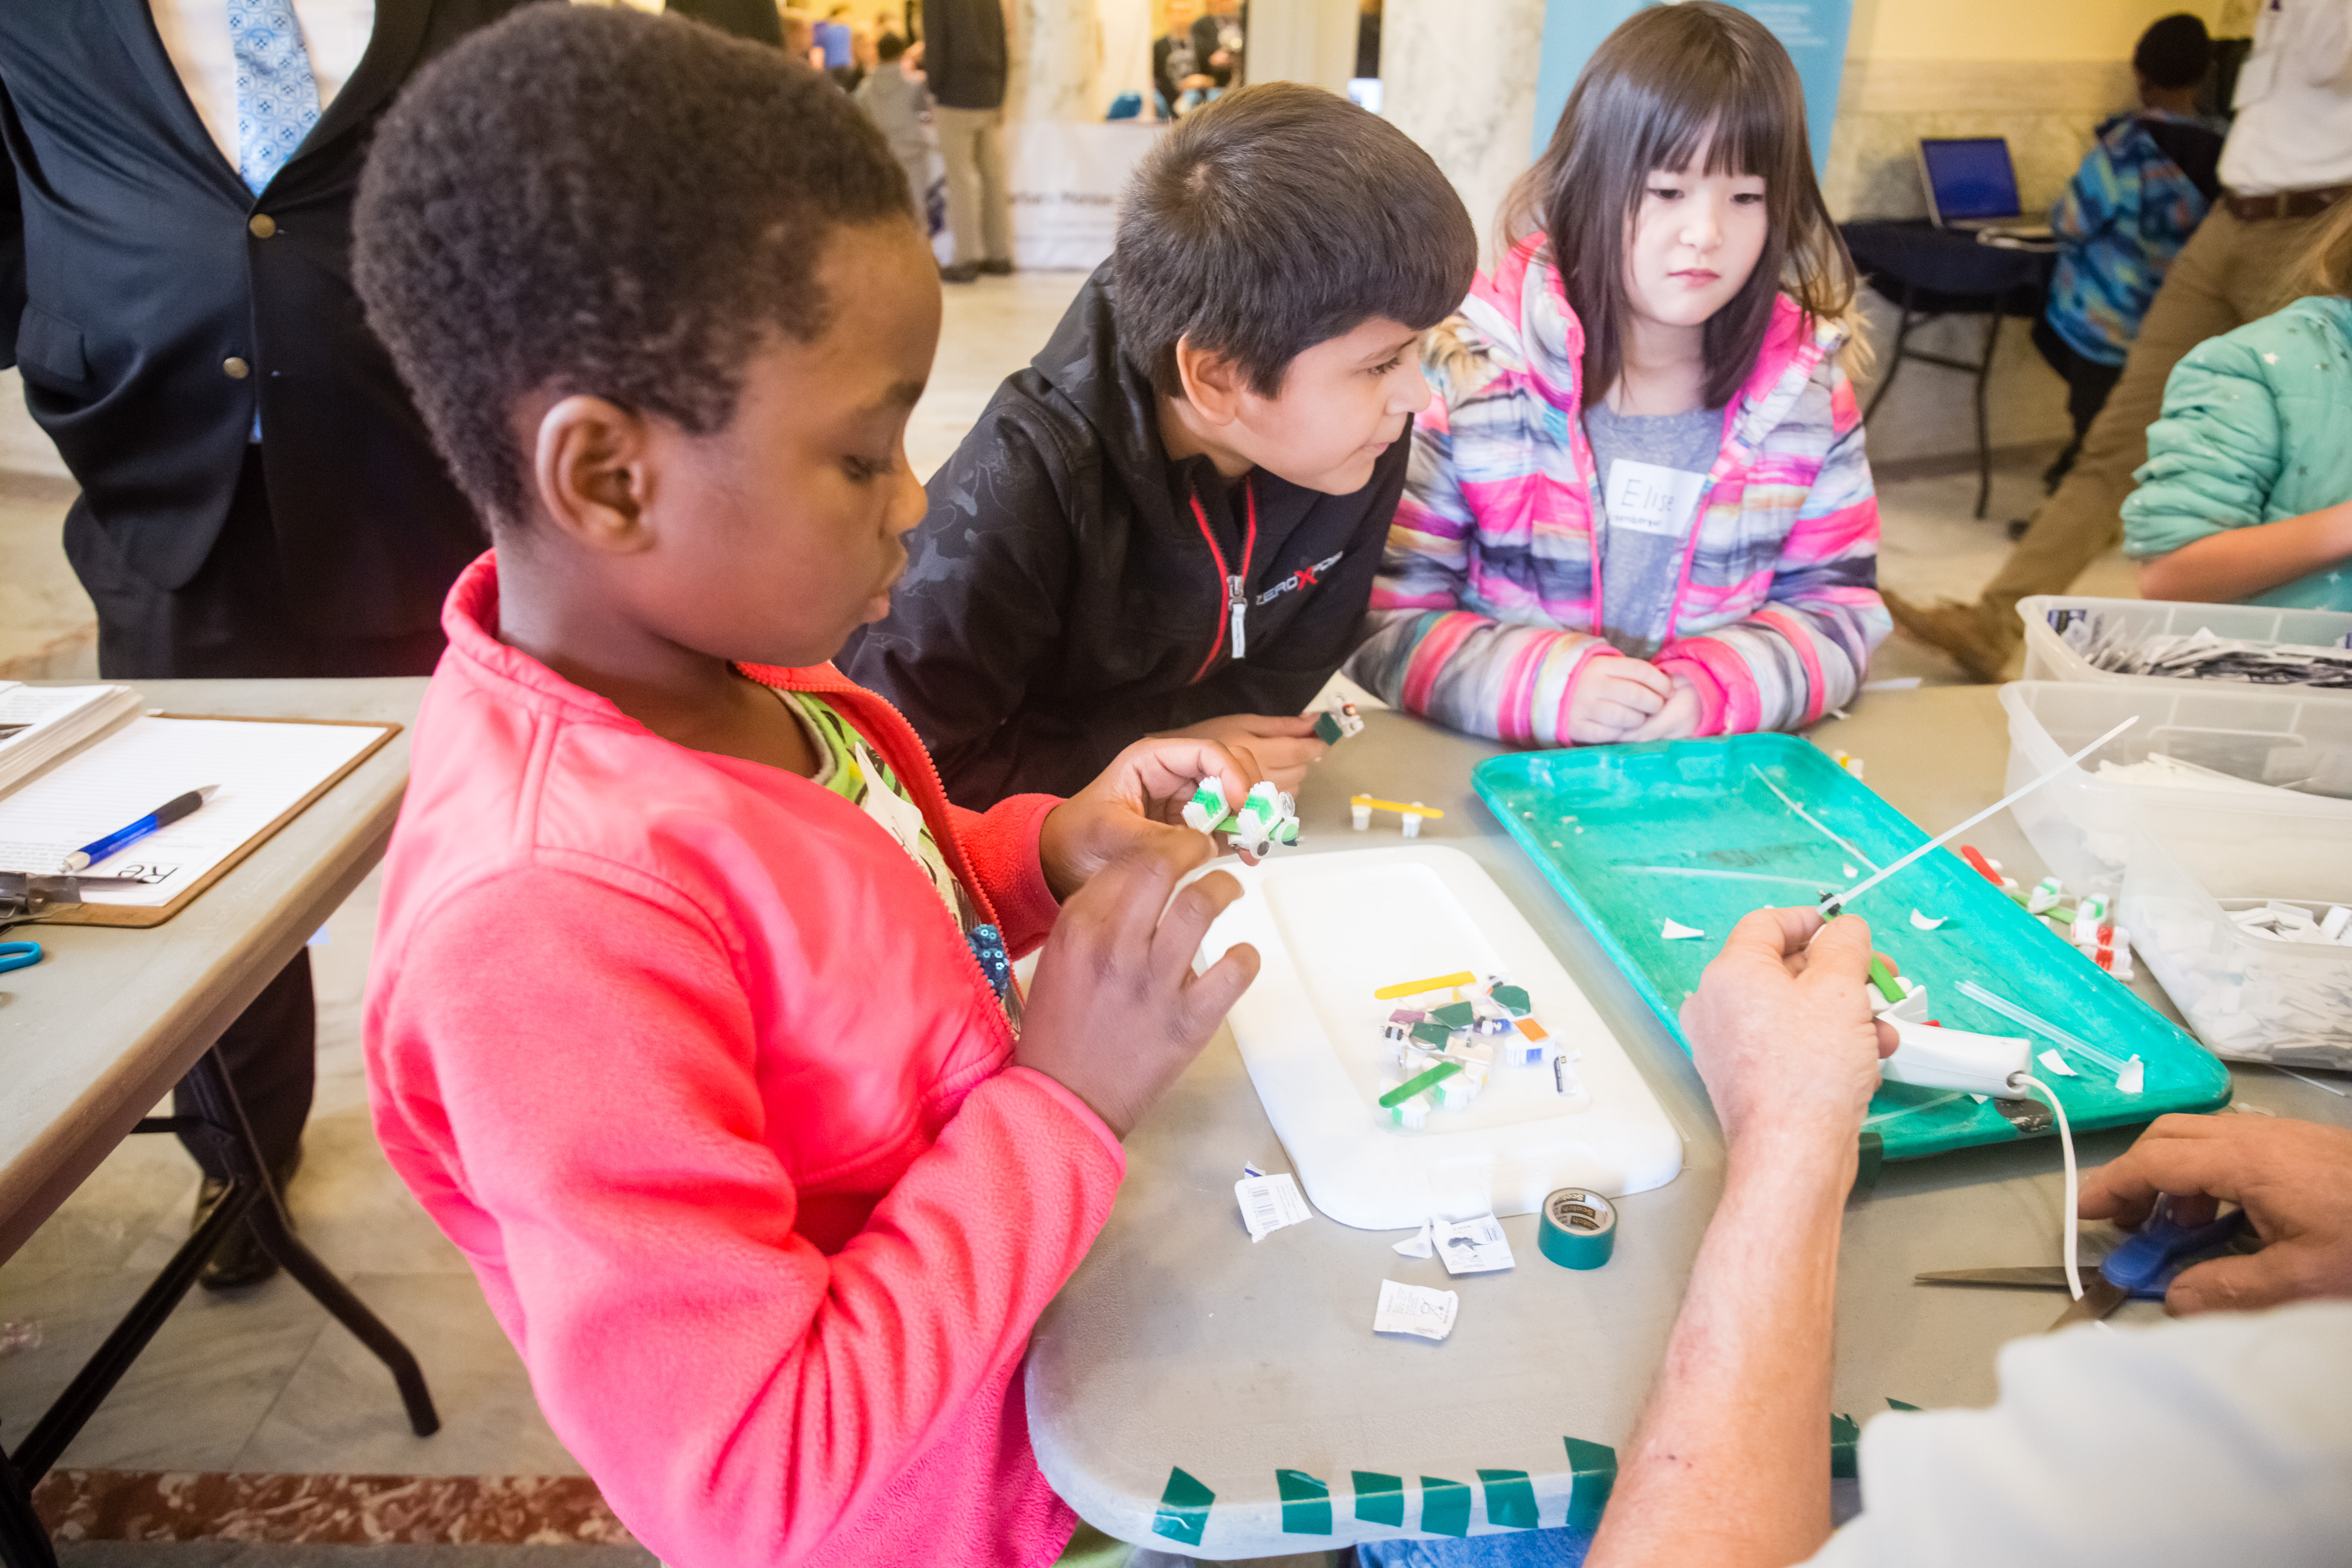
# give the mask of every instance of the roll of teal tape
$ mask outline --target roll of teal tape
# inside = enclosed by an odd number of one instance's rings
[[[1608,1198],[1585,1189],[1567,1188],[1552,1192],[1544,1201],[1539,1213],[1538,1246],[1543,1255],[1555,1263],[1573,1269],[1593,1269],[1607,1264],[1612,1254],[1618,1215]]]

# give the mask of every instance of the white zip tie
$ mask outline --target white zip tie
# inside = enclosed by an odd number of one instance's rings
[[[1878,865],[1851,842],[1830,829],[1799,805],[1767,775],[1751,763],[1748,771],[1768,786],[1790,810],[1848,852],[1876,870]]]
[[[1963,995],[2030,1029],[2066,1049],[2080,1055],[2120,1077],[2128,1063],[2093,1047],[2071,1034],[1998,995],[1970,979],[1961,979],[1955,988]]]
[[[2038,1091],[2054,1110],[2061,1136],[2064,1174],[2063,1225],[2064,1266],[2068,1287],[2073,1299],[2079,1301],[2084,1294],[2076,1258],[2078,1244],[2078,1174],[2068,1118],[2053,1089],[2029,1073],[2021,1071],[2009,1078],[2011,1087],[2023,1086]]]
[[[1864,882],[1828,900],[1828,909],[1842,911],[1852,900],[1931,851],[2063,773],[2084,757],[2095,751],[2139,721],[2136,713],[2042,774],[1979,812],[1920,846]]]
[[[2274,1063],[2268,1063],[2273,1069],[2313,1087],[2322,1089],[2339,1098],[2348,1098],[2346,1090]]]

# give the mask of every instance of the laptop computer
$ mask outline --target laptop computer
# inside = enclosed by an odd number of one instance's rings
[[[1921,138],[1916,146],[1932,219],[1938,227],[2020,240],[2046,241],[2053,237],[2047,223],[2027,220],[2021,211],[2014,169],[2005,137]]]

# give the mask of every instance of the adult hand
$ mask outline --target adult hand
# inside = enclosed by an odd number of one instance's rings
[[[1573,679],[1569,696],[1568,739],[1575,744],[1605,744],[1626,741],[1664,710],[1674,691],[1674,679],[1653,664],[1626,656],[1603,653],[1588,658]]]
[[[2212,1219],[2220,1200],[2241,1204],[2264,1247],[2252,1255],[2223,1257],[2183,1270],[2172,1282],[2166,1299],[2168,1310],[2179,1315],[2216,1310],[2248,1310],[2305,1299],[2352,1297],[2352,1131],[2299,1121],[2225,1115],[2170,1114],[2157,1119],[2121,1157],[2084,1177],[2078,1205],[2081,1216],[2137,1226],[2147,1219],[2158,1193],[2171,1194],[2173,1218],[2191,1226]]]
[[[1671,676],[1673,689],[1664,706],[1650,720],[1622,738],[1627,742],[1684,739],[1695,735],[1703,713],[1696,685],[1688,676],[1677,673]]]
[[[1150,737],[1154,739],[1182,739],[1209,741],[1225,748],[1244,763],[1262,770],[1259,774],[1286,793],[1297,795],[1310,764],[1324,755],[1328,748],[1313,734],[1317,717],[1234,714],[1213,719]],[[1232,802],[1237,808],[1242,797],[1234,795]]]
[[[1869,1101],[1879,1086],[1878,1060],[1897,1046],[1895,1030],[1873,1018],[1865,994],[1872,952],[1870,928],[1850,913],[1827,924],[1811,909],[1766,909],[1740,919],[1681,1012],[1682,1024],[1734,1157],[1753,1146],[1852,1153]]]
[[[1248,755],[1201,739],[1149,738],[1127,747],[1097,779],[1046,814],[1040,829],[1039,855],[1045,879],[1057,900],[1066,900],[1107,866],[1138,849],[1167,839],[1169,836],[1197,839],[1202,837],[1182,824],[1181,811],[1202,779],[1213,775],[1222,779],[1229,801],[1238,807],[1252,785],[1265,776]]]
[[[1180,830],[1137,848],[1098,874],[1066,905],[1046,942],[1026,1001],[1024,1027],[1014,1051],[1014,1061],[1052,1077],[1082,1100],[1121,1139],[1198,1052],[1257,973],[1259,956],[1249,944],[1237,944],[1196,978],[1191,965],[1208,926],[1242,891],[1237,880],[1221,872],[1205,877],[1169,898],[1178,880],[1213,853],[1206,837]]]

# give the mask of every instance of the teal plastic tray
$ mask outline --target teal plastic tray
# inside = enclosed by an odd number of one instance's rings
[[[1474,769],[1475,787],[1687,1051],[1676,1014],[1737,919],[1759,907],[1813,905],[1825,890],[1853,885],[1871,869],[1780,801],[1767,778],[1826,827],[1885,867],[1928,837],[1807,741],[1776,733],[1718,739],[1521,753],[1490,759]],[[1965,977],[2112,1055],[2144,1061],[2144,1091],[2126,1096],[2093,1062],[2062,1052],[2083,1077],[2036,1076],[2052,1082],[2076,1129],[2136,1124],[2170,1111],[2206,1111],[2227,1104],[2231,1090],[2225,1066],[1949,851],[1937,850],[1863,896],[1853,910],[1870,922],[1875,947],[1930,990],[1930,1016],[1949,1027],[2011,1036],[2029,1032],[1958,993]],[[1891,1161],[2053,1131],[2047,1107],[1889,1083],[1873,1101],[1865,1126]],[[1665,920],[1703,930],[1705,938],[1665,941],[1661,931]],[[1910,923],[1913,910],[1946,921],[1930,932]]]

